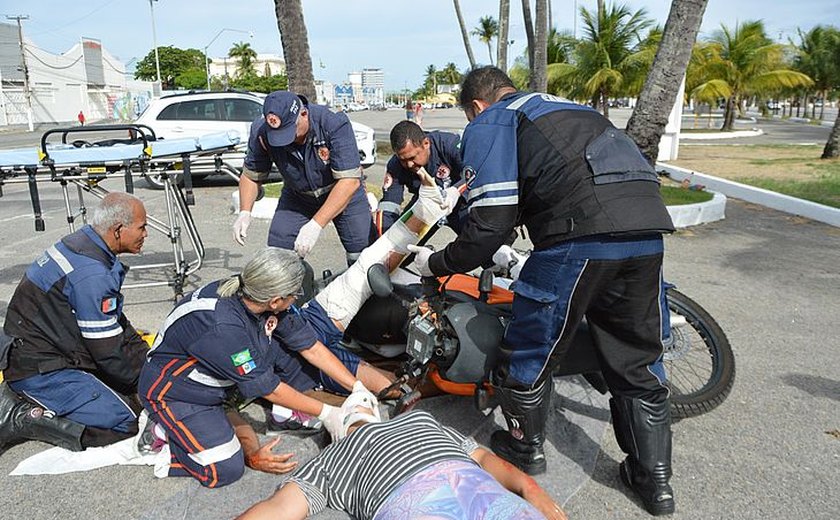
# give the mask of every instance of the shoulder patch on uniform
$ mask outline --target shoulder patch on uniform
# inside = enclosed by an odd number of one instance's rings
[[[324,163],[328,163],[330,158],[330,151],[328,147],[326,146],[320,146],[317,151],[319,157]]]
[[[470,188],[476,176],[476,172],[474,168],[470,166],[465,166],[463,170],[464,178],[468,188]]]
[[[252,357],[249,349],[245,349],[230,356],[234,366],[240,375],[246,375],[256,368],[256,364]]]
[[[252,361],[252,357],[249,349],[245,349],[230,356],[233,364],[236,368]]]
[[[113,312],[117,310],[118,304],[118,298],[115,296],[106,296],[101,301],[101,311],[106,314]]]

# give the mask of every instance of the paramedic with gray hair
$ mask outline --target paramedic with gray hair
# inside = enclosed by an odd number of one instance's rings
[[[4,326],[8,347],[8,364],[3,373],[5,382],[0,385],[0,453],[10,444],[27,439],[43,441],[76,451],[89,447],[106,445],[137,434],[137,414],[141,409],[136,398],[137,383],[147,347],[123,313],[123,297],[121,290],[127,269],[116,256],[122,253],[139,253],[147,236],[145,208],[140,200],[128,194],[114,192],[105,196],[93,214],[89,224],[66,236],[50,247],[29,266],[10,301]],[[5,354],[0,357],[0,368],[5,364]]]

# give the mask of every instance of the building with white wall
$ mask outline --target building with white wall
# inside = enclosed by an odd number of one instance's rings
[[[282,75],[286,73],[286,67],[284,59],[281,55],[273,54],[257,54],[253,67],[254,71],[258,76],[277,75]],[[232,78],[236,75],[237,63],[237,58],[233,58],[228,56],[210,58],[209,71],[211,77],[225,78],[225,76]]]
[[[0,126],[24,124],[29,122],[30,105],[33,124],[45,122],[75,122],[81,110],[88,121],[107,119],[132,120],[144,109],[153,93],[153,83],[126,80],[124,65],[104,48],[100,41],[92,38],[83,38],[69,50],[59,55],[41,49],[24,36],[22,56],[17,25],[0,23]],[[28,97],[24,69],[28,76]]]

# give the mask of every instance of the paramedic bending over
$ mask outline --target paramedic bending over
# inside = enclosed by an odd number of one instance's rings
[[[304,258],[315,245],[324,227],[333,221],[347,256],[348,264],[353,262],[370,241],[372,221],[368,202],[361,181],[361,171],[358,148],[350,121],[345,113],[333,113],[325,107],[308,103],[304,97],[285,91],[277,91],[268,95],[263,106],[264,117],[257,118],[251,126],[248,150],[239,184],[240,211],[233,227],[234,238],[240,245],[244,244],[259,186],[268,176],[273,163],[281,173],[284,182],[281,196],[271,223],[267,245],[294,250]]]
[[[241,274],[208,285],[187,296],[177,305],[164,322],[140,375],[139,393],[151,420],[165,428],[173,457],[169,476],[194,476],[204,487],[221,487],[240,479],[246,466],[272,473],[282,473],[295,468],[291,453],[276,455],[270,450],[278,441],[260,447],[254,431],[233,411],[227,413],[223,406],[227,391],[236,387],[244,398],[263,397],[269,401],[319,418],[332,435],[337,429],[337,409],[300,393],[310,388],[296,388],[294,382],[281,380],[282,364],[288,360],[277,341],[299,341],[307,337],[312,346],[300,354],[346,392],[372,395],[317,337],[305,318],[290,310],[300,290],[304,274],[302,262],[294,252],[275,248],[264,248],[250,260]]]

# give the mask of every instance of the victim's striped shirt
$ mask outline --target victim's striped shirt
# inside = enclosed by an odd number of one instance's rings
[[[453,429],[442,425],[426,411],[413,411],[386,422],[364,425],[345,439],[329,446],[320,454],[300,467],[288,480],[298,484],[309,504],[309,515],[315,515],[327,507],[345,511],[356,519],[372,519],[381,505],[398,486],[420,471],[441,461],[458,460],[475,463],[468,455],[480,446],[470,437],[465,437]]]

